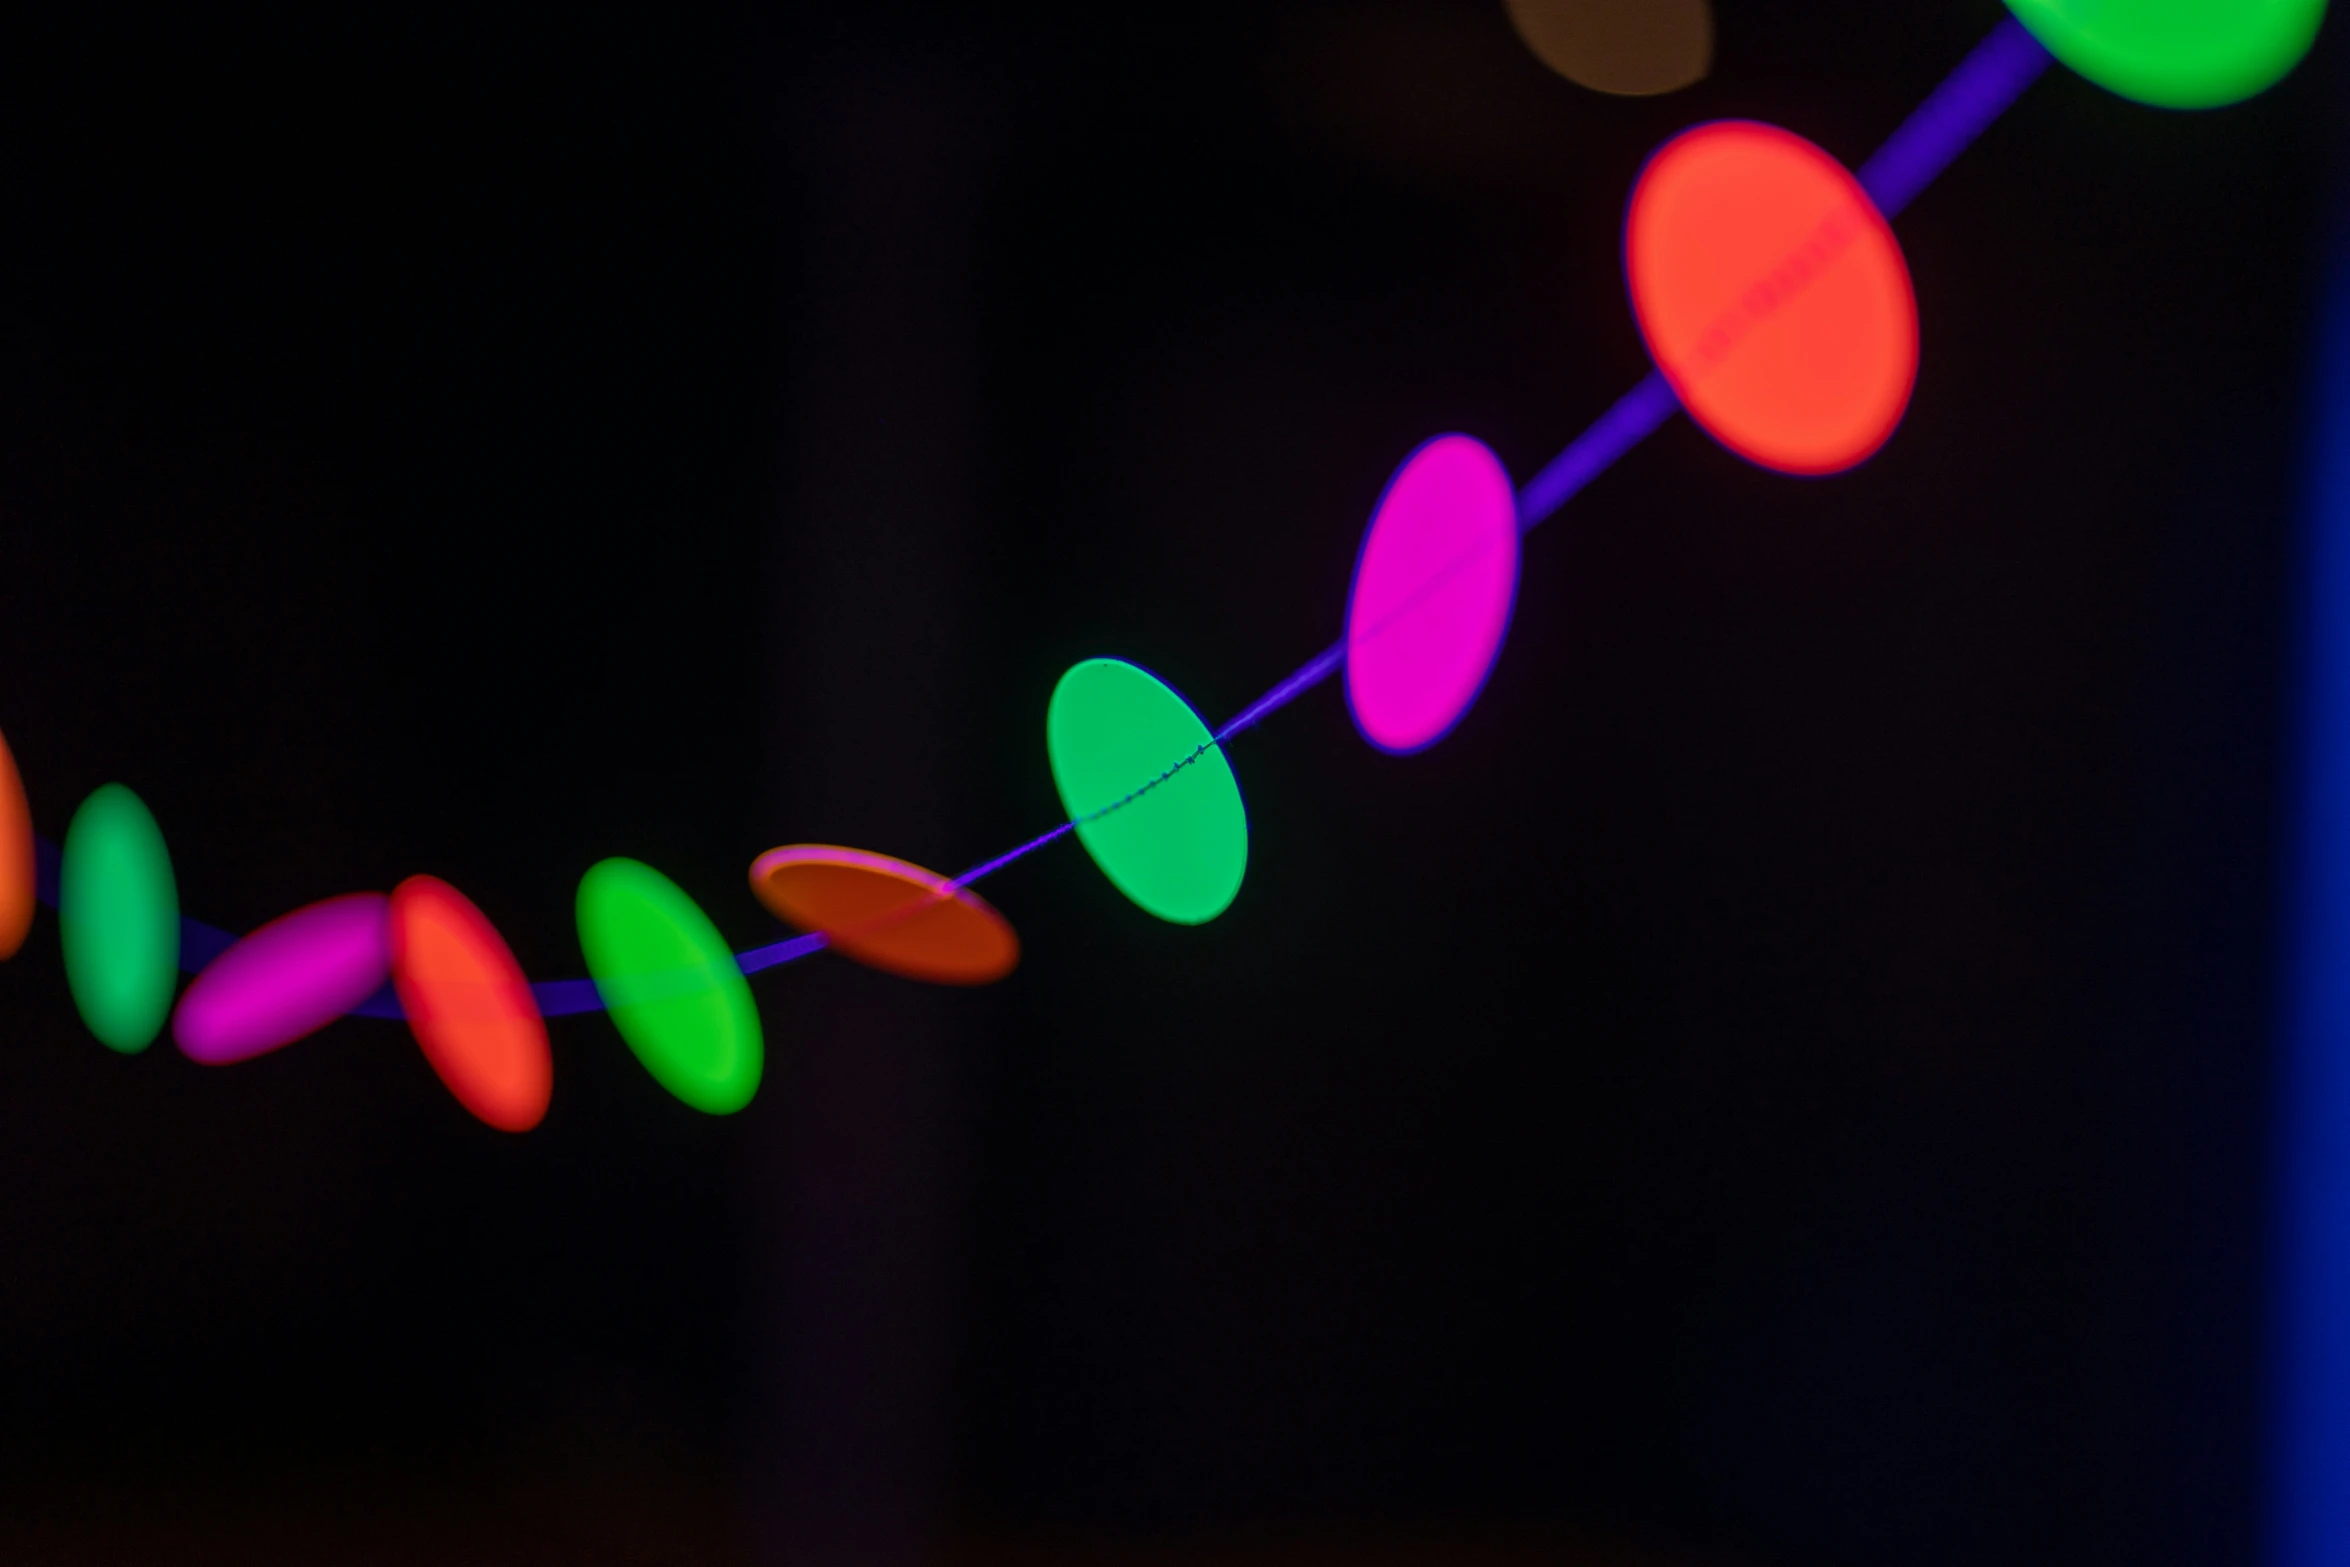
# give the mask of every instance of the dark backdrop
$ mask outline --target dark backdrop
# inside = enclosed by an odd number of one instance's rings
[[[1373,753],[1327,689],[1234,746],[1254,833],[1249,883],[1229,916],[1199,931],[1150,922],[1066,847],[991,883],[1028,956],[999,991],[953,998],[938,1280],[945,1517],[1000,1531],[1193,1536],[1247,1527],[1508,1525],[1764,1563],[2241,1560],[2252,1525],[2262,1068],[2276,718],[2328,43],[2299,77],[2241,109],[2158,115],[2056,72],[1901,220],[1925,333],[1915,407],[1880,458],[1827,482],[1764,474],[1676,421],[1531,540],[1511,645],[1475,713],[1432,754]],[[608,852],[660,864],[745,946],[773,929],[741,887],[754,852],[830,830],[796,815],[773,673],[800,614],[773,567],[804,542],[790,474],[821,215],[794,143],[862,81],[915,82],[968,155],[969,530],[958,555],[950,809],[875,847],[957,869],[1053,821],[1040,715],[1062,667],[1107,652],[1158,669],[1219,720],[1333,637],[1360,528],[1393,463],[1430,432],[1472,430],[1527,475],[1644,371],[1614,259],[1624,192],[1651,146],[1703,117],[1775,119],[1856,164],[2000,13],[1991,2],[1723,4],[1713,79],[1657,101],[1603,99],[1546,74],[1488,2],[1127,7],[44,7],[0,28],[0,716],[48,835],[99,782],[131,783],[163,822],[190,914],[243,929],[307,900],[428,869],[467,889],[539,977],[577,974],[571,888]],[[436,1477],[691,1474],[720,1513],[758,1485],[764,1180],[794,1076],[794,970],[757,981],[774,1057],[760,1102],[726,1122],[669,1103],[599,1018],[557,1022],[555,1109],[520,1140],[471,1124],[394,1025],[355,1021],[234,1071],[106,1053],[74,1024],[48,921],[0,978],[0,1457],[20,1492],[382,1469]],[[849,658],[789,677],[889,712],[888,685]]]

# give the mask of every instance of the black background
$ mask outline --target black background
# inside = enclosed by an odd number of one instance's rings
[[[1509,649],[1470,720],[1423,757],[1373,753],[1326,688],[1233,748],[1254,831],[1248,887],[1202,930],[1155,925],[1068,846],[990,883],[1028,955],[999,991],[955,998],[944,1281],[947,1532],[1201,1538],[1257,1528],[1537,1528],[1714,1562],[2241,1561],[2254,1528],[2266,962],[2303,366],[2319,229],[2331,48],[2249,106],[2168,116],[2055,72],[1901,220],[1925,343],[1909,422],[1864,469],[1814,482],[1754,470],[1676,420],[1531,539]],[[1990,2],[1722,4],[1714,76],[1660,100],[1604,99],[1547,74],[1490,4],[1045,5],[48,8],[0,27],[0,717],[47,835],[102,781],[136,787],[167,831],[188,913],[241,930],[307,900],[431,870],[489,911],[535,977],[578,974],[570,891],[609,852],[661,865],[743,946],[773,931],[740,882],[753,853],[839,829],[800,811],[772,727],[798,517],[788,478],[815,229],[792,140],[863,82],[912,83],[968,143],[972,467],[957,580],[951,810],[869,847],[959,869],[1055,820],[1040,715],[1062,667],[1107,652],[1161,671],[1217,721],[1332,638],[1360,528],[1393,463],[1433,431],[1472,430],[1526,476],[1646,369],[1615,268],[1623,197],[1649,148],[1700,118],[1773,119],[1856,165],[2001,13]],[[258,1486],[290,1508],[383,1473],[457,1497],[674,1483],[719,1538],[757,1478],[762,1173],[793,1078],[794,969],[757,981],[773,1054],[762,1100],[723,1122],[670,1103],[598,1018],[557,1022],[554,1111],[519,1140],[471,1124],[394,1025],[356,1021],[233,1071],[107,1053],[73,1022],[48,920],[0,978],[0,1445],[14,1497]],[[893,693],[845,660],[820,679],[885,715]]]

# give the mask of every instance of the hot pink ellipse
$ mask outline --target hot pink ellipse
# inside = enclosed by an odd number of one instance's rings
[[[1443,737],[1475,701],[1505,639],[1515,595],[1520,547],[1515,496],[1507,471],[1486,445],[1466,435],[1448,434],[1425,442],[1398,468],[1375,511],[1358,558],[1346,621],[1346,692],[1356,726],[1373,745],[1394,753],[1417,752]]]
[[[206,967],[183,995],[173,1017],[173,1035],[183,1053],[202,1064],[225,1064],[248,1059],[296,1041],[350,1011],[385,984],[390,972],[389,899],[378,893],[357,893],[325,900],[285,915],[255,930]]]

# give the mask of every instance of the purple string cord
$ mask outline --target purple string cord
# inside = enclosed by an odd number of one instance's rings
[[[1680,406],[1662,372],[1654,369],[1529,481],[1518,495],[1518,518],[1521,535],[1531,531],[1664,423]]]
[[[1859,180],[1886,218],[1894,216],[1941,173],[2041,75],[2053,58],[2028,30],[2011,16],[2003,20],[1902,124],[1860,171]],[[1661,371],[1653,369],[1519,490],[1518,517],[1521,535],[1532,531],[1679,411],[1678,401]],[[1322,682],[1342,667],[1348,643],[1341,641],[1286,678],[1217,733],[1218,743],[1244,731]]]
[[[1887,219],[1895,215],[1940,174],[2042,74],[2053,58],[2022,24],[2009,15],[1995,27],[1881,146],[1859,173],[1860,182]],[[1653,369],[1522,487],[1517,500],[1520,533],[1529,533],[1676,413],[1679,403],[1661,371]],[[1301,666],[1219,729],[1212,743],[1221,745],[1315,688],[1343,667],[1349,643],[1344,638]],[[961,875],[953,885],[964,887],[1059,840],[1079,824],[1067,822]],[[1136,800],[1197,757],[1197,751],[1155,780],[1086,819],[1092,819]]]
[[[529,987],[542,1016],[574,1015],[605,1010],[605,1003],[593,979],[535,982]],[[241,939],[236,933],[184,916],[180,920],[179,965],[183,972],[196,975]],[[821,932],[786,939],[735,955],[738,970],[746,975],[804,958],[824,949],[829,942]],[[45,837],[35,837],[36,896],[42,904],[54,910],[59,904],[62,861],[61,847]],[[407,1015],[389,984],[350,1011],[352,1016],[400,1020]]]
[[[2018,99],[2052,62],[2052,56],[2020,21],[2009,15],[1971,52],[1885,142],[1860,170],[1858,179],[1887,220],[1897,215]]]
[[[1859,181],[1886,219],[1897,215],[2015,102],[2052,62],[2050,54],[2012,15],[1995,27],[1883,144],[1858,173]],[[1517,501],[1519,531],[1529,533],[1667,421],[1680,405],[1661,371],[1652,370],[1521,488]],[[1349,643],[1344,638],[1316,655],[1221,727],[1207,743],[1131,793],[1079,819],[1069,820],[965,872],[948,885],[955,891],[970,886],[1151,792],[1215,747],[1246,731],[1324,682],[1344,665]],[[531,990],[543,1016],[573,1015],[606,1009],[592,978],[532,983]],[[736,954],[735,965],[745,976],[813,956],[828,946],[826,936],[813,932]],[[240,939],[232,932],[182,917],[180,962],[184,972],[197,973]],[[58,904],[61,851],[41,837],[36,840],[37,896],[52,909]],[[406,1016],[388,984],[351,1015],[395,1019]]]

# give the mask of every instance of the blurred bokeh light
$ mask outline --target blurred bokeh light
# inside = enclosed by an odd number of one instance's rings
[[[1714,32],[1710,0],[1504,0],[1513,23],[1530,49],[1549,67],[1579,85],[1612,95],[1642,96],[1672,92],[1704,78],[1711,66]]]

